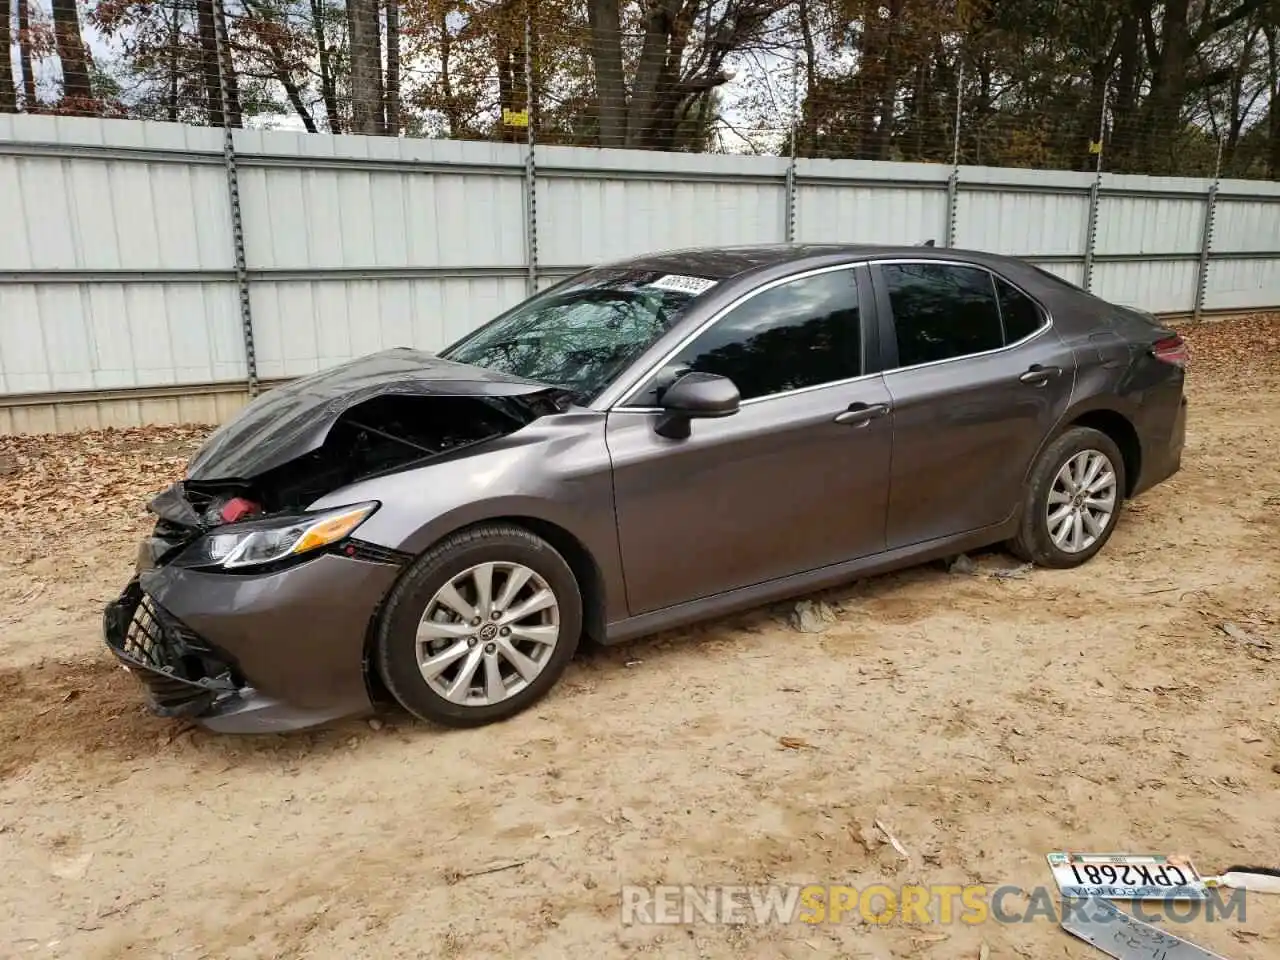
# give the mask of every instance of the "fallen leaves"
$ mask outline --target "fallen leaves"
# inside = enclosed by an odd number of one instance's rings
[[[152,427],[87,431],[73,434],[0,436],[0,464],[4,465],[4,482],[0,486],[0,535],[16,548],[10,552],[24,558],[50,555],[60,543],[75,541],[88,531],[115,526],[131,536],[146,519],[145,504],[149,497],[183,476],[188,459],[211,429],[206,426],[158,426]]]
[[[1189,376],[1195,380],[1239,383],[1254,377],[1280,375],[1280,314],[1257,313],[1235,317],[1223,322],[1210,321],[1179,323],[1179,331],[1188,345],[1190,356],[1188,367]]]

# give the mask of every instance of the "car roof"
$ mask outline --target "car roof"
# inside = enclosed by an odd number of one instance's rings
[[[994,266],[1011,262],[1009,258],[984,252],[940,247],[867,244],[811,243],[786,243],[715,247],[696,247],[650,253],[608,264],[607,268],[689,274],[719,281],[785,264],[801,267],[808,261],[829,262],[846,257],[853,259],[864,258],[906,257],[924,259],[957,259]]]

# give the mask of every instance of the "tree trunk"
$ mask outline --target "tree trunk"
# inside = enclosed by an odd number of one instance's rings
[[[63,76],[62,99],[71,114],[90,115],[94,112],[92,108],[92,90],[86,54],[75,0],[52,0],[52,9],[56,50],[60,61]]]
[[[589,0],[589,23],[591,34],[591,55],[594,69],[597,106],[598,141],[600,147],[623,147],[626,141],[627,93],[624,80],[619,0]]]
[[[29,0],[17,0],[18,41],[20,54],[19,59],[23,78],[24,110],[29,113],[37,112],[38,104],[31,53]]]
[[[390,136],[399,136],[400,130],[400,49],[399,0],[386,0],[386,23],[387,33],[385,105],[385,133]]]
[[[0,113],[15,113],[17,109],[17,98],[14,84],[11,57],[12,44],[11,27],[11,12],[10,0],[0,0]]]
[[[204,91],[208,119],[211,126],[220,127],[225,126],[225,117],[222,104],[218,50],[214,20],[213,0],[197,0],[197,27],[201,52],[201,78]]]
[[[667,61],[667,49],[669,41],[669,24],[679,0],[659,0],[649,5],[644,27],[644,36],[630,94],[626,123],[626,146],[639,147],[644,133],[654,126],[657,110],[660,79]]]
[[[239,101],[238,82],[229,55],[220,61],[218,45],[218,27],[214,0],[197,0],[197,22],[201,54],[201,76],[205,94],[206,106],[210,124],[216,127],[228,126],[238,128],[242,126],[242,114]],[[225,112],[222,95],[222,70],[227,70]]]
[[[889,0],[889,16],[880,74],[875,99],[878,116],[870,152],[871,159],[890,160],[895,119],[897,92],[899,84],[900,53],[902,26],[902,0]]]
[[[1274,180],[1280,179],[1280,26],[1272,24],[1267,27],[1268,55],[1269,116],[1268,132],[1269,136],[1269,148],[1267,154],[1268,178]]]
[[[332,52],[327,40],[325,28],[325,12],[322,0],[311,0],[311,12],[319,65],[322,97],[330,133],[337,134],[342,133],[342,125],[337,102],[336,81],[332,60]]]
[[[177,122],[179,118],[179,83],[180,79],[178,66],[179,48],[179,26],[180,10],[177,0],[174,0],[170,24],[168,68],[169,78],[167,97],[167,118],[169,122]]]
[[[1104,146],[1104,165],[1113,172],[1125,172],[1132,168],[1131,158],[1138,148],[1141,139],[1137,121],[1138,117],[1137,102],[1141,78],[1142,58],[1140,26],[1137,15],[1132,9],[1122,15],[1117,41],[1118,63],[1115,98],[1111,107],[1112,127],[1108,141]]]
[[[438,26],[441,34],[440,49],[440,59],[441,69],[440,76],[441,92],[444,103],[443,111],[445,115],[447,126],[447,137],[460,137],[462,132],[462,114],[452,85],[451,63],[453,39],[448,23],[449,8],[442,4],[439,9]]]
[[[380,135],[384,132],[383,115],[382,74],[380,31],[378,12],[378,0],[347,0],[350,46],[350,75],[352,103],[352,131],[367,135]]]
[[[854,94],[850,108],[855,141],[850,145],[849,156],[860,159],[877,159],[877,114],[885,85],[886,69],[886,48],[889,42],[889,29],[887,23],[877,16],[868,16],[865,21],[858,71],[854,79]]]
[[[805,83],[804,101],[807,107],[817,88],[817,63],[816,50],[810,18],[808,0],[799,0],[798,13],[804,56],[804,67]],[[812,150],[816,134],[817,111],[805,108],[802,112],[802,128],[797,133],[797,152]]]
[[[1191,51],[1188,27],[1189,0],[1171,0],[1166,3],[1160,27],[1160,39],[1158,49],[1152,59],[1152,77],[1145,128],[1147,135],[1143,153],[1149,168],[1141,173],[1162,174],[1169,172],[1175,152],[1186,81],[1186,69]]]
[[[302,99],[299,87],[291,74],[284,64],[284,58],[278,50],[273,50],[273,57],[277,64],[277,76],[285,90],[291,105],[303,123],[306,132],[313,133],[318,132],[318,127]]]

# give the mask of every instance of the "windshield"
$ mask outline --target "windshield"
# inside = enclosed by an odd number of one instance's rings
[[[593,400],[612,380],[669,329],[692,301],[714,283],[700,278],[671,276],[651,271],[639,272],[594,271],[533,297],[440,353],[443,358],[567,388],[581,404]]]

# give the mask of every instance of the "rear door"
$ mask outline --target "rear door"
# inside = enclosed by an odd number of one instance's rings
[[[1068,409],[1075,377],[1074,353],[1054,330],[1047,311],[1022,290],[983,267],[962,262],[897,260],[874,263],[871,270],[883,322],[880,332],[883,373],[892,404],[893,449],[886,539],[889,550],[984,528],[1005,521],[1021,503],[1026,474],[1043,441]]]
[[[610,411],[605,434],[613,463],[618,534],[632,616],[882,551],[890,456],[888,393],[878,374],[865,375],[869,334],[862,303],[873,299],[865,265],[821,269],[767,285],[738,302],[683,344],[632,397]],[[654,432],[661,389],[684,369],[725,375],[737,384],[743,400],[739,412],[724,419],[693,420],[690,437],[673,441]]]

